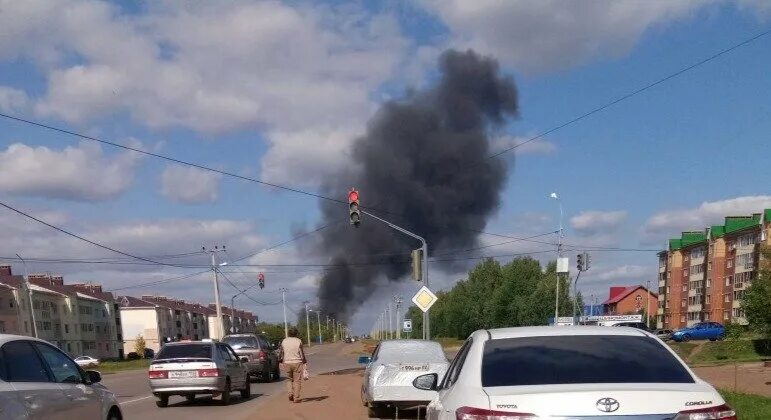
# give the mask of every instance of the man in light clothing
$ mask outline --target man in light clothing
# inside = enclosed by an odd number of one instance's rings
[[[287,384],[288,398],[295,403],[299,403],[304,366],[307,361],[305,356],[301,339],[297,337],[299,333],[297,327],[291,327],[288,331],[288,337],[281,342],[280,361],[283,365],[284,370],[288,380]]]

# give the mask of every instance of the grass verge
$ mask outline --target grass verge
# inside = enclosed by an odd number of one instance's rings
[[[738,420],[771,419],[771,398],[752,394],[737,393],[725,390],[720,390],[721,394],[729,405],[736,411]]]
[[[101,362],[99,366],[91,369],[97,370],[101,373],[114,373],[116,372],[129,370],[148,369],[151,359],[138,359],[136,360],[106,361]]]

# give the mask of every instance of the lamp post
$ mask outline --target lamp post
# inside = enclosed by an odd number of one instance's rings
[[[562,255],[563,224],[563,210],[562,203],[560,198],[556,192],[552,192],[550,195],[550,198],[557,200],[559,207],[560,214],[559,221],[559,231],[557,249],[558,264],[556,285],[555,292],[555,310],[554,321],[555,325],[557,325],[559,313],[559,298],[560,274],[559,266]]]

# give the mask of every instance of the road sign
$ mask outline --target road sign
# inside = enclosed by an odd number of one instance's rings
[[[403,322],[403,329],[402,327],[403,332],[411,332],[412,330],[412,320],[410,319],[405,319]]]
[[[561,257],[557,259],[557,267],[556,272],[559,273],[568,273],[569,271],[569,259],[566,257]]]
[[[424,286],[419,289],[417,293],[413,296],[412,301],[415,305],[425,313],[430,309],[430,308],[438,299],[435,294],[428,289],[428,288]]]

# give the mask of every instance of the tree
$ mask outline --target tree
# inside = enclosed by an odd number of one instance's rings
[[[144,357],[145,353],[146,345],[145,339],[141,335],[137,335],[137,336],[134,343],[134,350],[140,357]]]
[[[281,342],[284,338],[284,327],[283,323],[273,323],[261,322],[256,325],[256,333],[264,335],[273,343],[277,343]]]
[[[761,268],[752,283],[745,291],[742,303],[742,307],[744,310],[749,324],[752,329],[764,334],[767,338],[771,338],[771,248],[763,247],[761,250]]]

